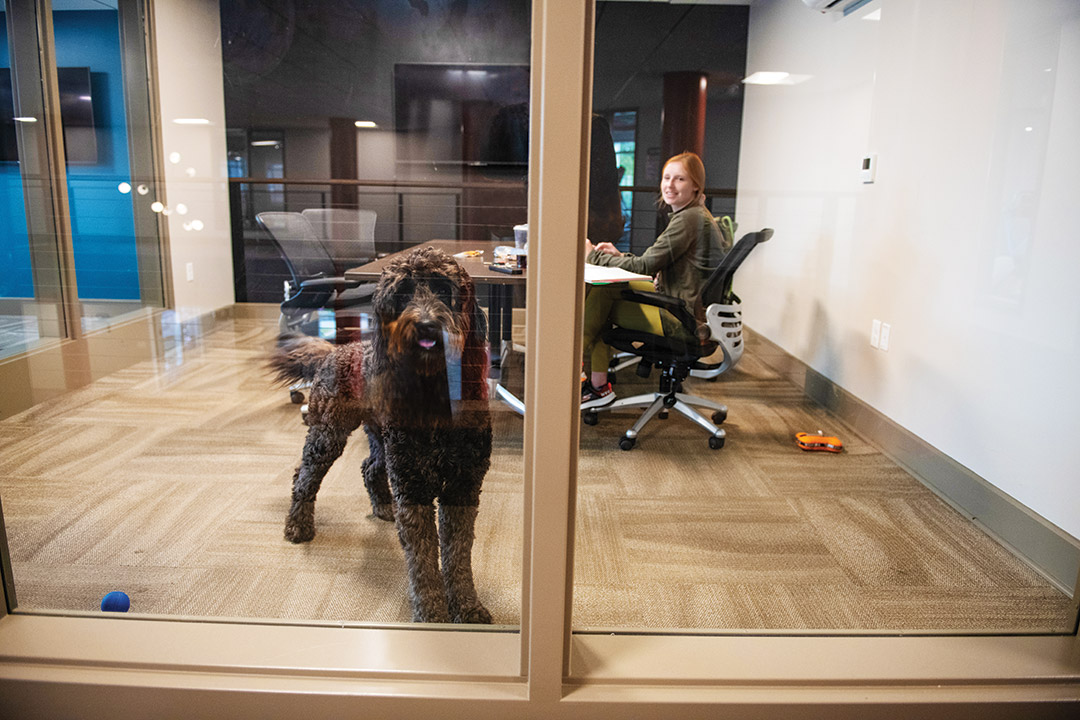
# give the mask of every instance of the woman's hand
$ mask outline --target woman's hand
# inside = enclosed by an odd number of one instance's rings
[[[601,242],[592,248],[609,255],[618,256],[622,254],[611,242]]]

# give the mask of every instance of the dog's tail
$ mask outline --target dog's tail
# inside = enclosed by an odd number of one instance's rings
[[[300,381],[313,382],[317,369],[325,357],[334,351],[334,345],[319,338],[294,334],[284,334],[279,337],[274,351],[267,361],[267,367],[274,373],[276,381],[282,384],[290,384]]]

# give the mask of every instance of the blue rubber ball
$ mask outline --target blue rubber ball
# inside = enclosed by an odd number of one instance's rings
[[[108,612],[127,612],[130,606],[130,599],[123,591],[112,591],[105,595],[101,602],[101,610]]]

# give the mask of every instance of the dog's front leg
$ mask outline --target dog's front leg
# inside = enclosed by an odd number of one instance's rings
[[[446,595],[442,579],[439,575],[439,540],[435,522],[434,508],[432,504],[401,503],[399,498],[395,515],[399,538],[404,551],[408,573],[410,598],[413,608],[413,621],[418,622],[449,622]]]
[[[452,621],[463,623],[492,623],[491,613],[481,604],[476,594],[471,564],[471,560],[475,523],[478,510],[477,506],[451,506],[439,504],[439,533],[442,562],[442,572],[448,599],[449,612]]]
[[[310,541],[315,536],[314,512],[315,500],[322,481],[332,464],[342,453],[351,430],[331,425],[317,425],[309,428],[300,465],[294,473],[291,504],[286,523],[284,534],[285,538],[294,543]]]

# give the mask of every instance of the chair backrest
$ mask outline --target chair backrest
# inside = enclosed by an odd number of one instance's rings
[[[754,248],[759,244],[765,242],[771,238],[774,232],[770,227],[754,233],[749,233],[741,238],[725,256],[718,267],[711,274],[703,286],[702,297],[703,304],[707,309],[709,305],[716,303],[730,303],[732,299],[732,282],[734,273]]]
[[[256,215],[256,220],[268,233],[279,249],[293,276],[294,284],[315,277],[332,277],[336,275],[333,261],[321,243],[310,223],[298,212],[263,212]]]
[[[706,319],[712,338],[718,342],[723,352],[723,359],[720,366],[710,371],[718,376],[737,364],[743,353],[742,320],[741,304],[732,291],[732,282],[735,271],[757,245],[770,239],[774,230],[766,228],[755,233],[749,233],[739,240],[710,276],[703,288],[703,300],[706,310]]]
[[[336,209],[310,208],[302,211],[302,215],[307,219],[341,272],[346,268],[369,262],[377,257],[374,232],[377,215],[375,211],[358,209]]]

